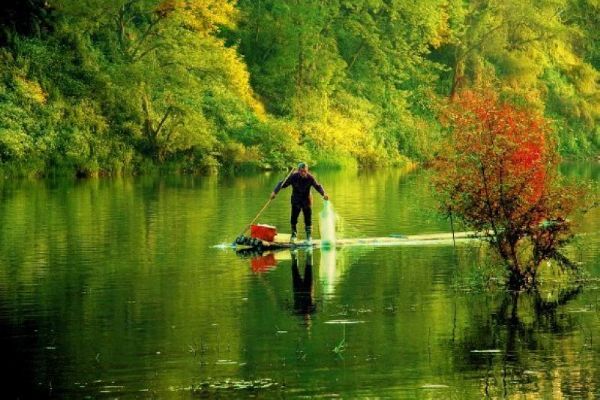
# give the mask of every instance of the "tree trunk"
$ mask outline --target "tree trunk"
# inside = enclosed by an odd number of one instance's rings
[[[518,291],[522,290],[526,285],[527,281],[526,276],[519,271],[511,268],[508,280],[507,286],[509,290]]]
[[[453,101],[457,92],[461,85],[464,78],[464,64],[462,59],[457,59],[453,68],[452,83],[451,89],[448,97]]]

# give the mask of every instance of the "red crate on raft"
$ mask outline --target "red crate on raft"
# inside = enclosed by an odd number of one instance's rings
[[[260,239],[266,241],[272,242],[277,233],[276,227],[268,225],[262,224],[257,224],[255,225],[251,225],[251,237]]]

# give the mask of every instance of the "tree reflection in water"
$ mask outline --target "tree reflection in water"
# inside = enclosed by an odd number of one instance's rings
[[[587,371],[593,370],[594,357],[583,357],[581,351],[586,345],[578,318],[561,307],[577,297],[582,292],[582,286],[560,291],[555,301],[547,301],[539,291],[521,292],[507,292],[494,312],[485,316],[472,316],[475,320],[469,326],[463,338],[454,338],[455,342],[453,346],[456,368],[464,372],[480,375],[482,395],[486,397],[518,397],[528,393],[533,395],[546,393],[569,396],[574,395],[592,396],[599,393],[593,379],[589,379]]]

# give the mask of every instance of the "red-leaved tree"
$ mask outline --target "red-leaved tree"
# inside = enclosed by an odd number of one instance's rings
[[[435,184],[441,197],[443,209],[461,219],[465,225],[487,236],[509,269],[509,285],[516,289],[534,284],[537,271],[543,260],[557,259],[564,265],[572,265],[559,252],[559,248],[571,238],[571,226],[567,219],[574,207],[576,195],[574,189],[561,186],[558,175],[559,158],[549,125],[543,117],[532,111],[517,108],[511,104],[500,102],[494,94],[489,92],[462,91],[444,111],[442,121],[450,128],[443,154],[436,160],[437,178]]]

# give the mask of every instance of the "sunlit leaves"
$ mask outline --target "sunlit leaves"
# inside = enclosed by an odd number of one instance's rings
[[[595,35],[594,18],[596,8],[591,2],[574,0],[570,1],[562,0],[538,2],[534,1],[513,1],[479,0],[466,3],[457,2],[449,10],[449,22],[452,27],[449,39],[433,51],[432,57],[448,65],[448,78],[443,76],[444,88],[452,97],[460,88],[475,87],[493,88],[514,101],[526,105],[557,119],[565,119],[567,124],[583,131],[577,133],[582,144],[571,149],[575,153],[590,153],[589,142],[593,133],[593,126],[598,120],[598,98],[590,93],[599,93],[598,72],[587,63],[585,57],[592,52],[594,47],[589,38]],[[562,129],[559,133],[563,140],[571,141],[571,132]],[[559,74],[561,79],[546,80],[547,76]]]
[[[36,0],[26,7],[23,22],[31,26],[6,27],[5,76],[0,100],[14,137],[5,140],[16,153],[43,160],[56,159],[51,153],[65,148],[51,145],[58,137],[54,128],[64,124],[57,115],[83,104],[108,125],[100,140],[74,142],[98,148],[88,153],[93,159],[112,145],[117,163],[148,159],[219,166],[256,156],[258,164],[283,165],[297,154],[312,155],[316,161],[329,162],[332,154],[366,164],[385,164],[410,158],[425,161],[441,150],[437,143],[442,131],[436,119],[440,100],[465,88],[492,88],[504,99],[550,117],[560,138],[558,144],[562,152],[591,155],[598,151],[600,110],[597,0],[504,1],[496,0],[426,0],[418,2],[403,0],[49,0],[43,4]],[[27,137],[47,136],[41,146],[27,145]],[[87,136],[95,130],[82,128],[77,134]],[[277,144],[268,134],[283,141]]]

